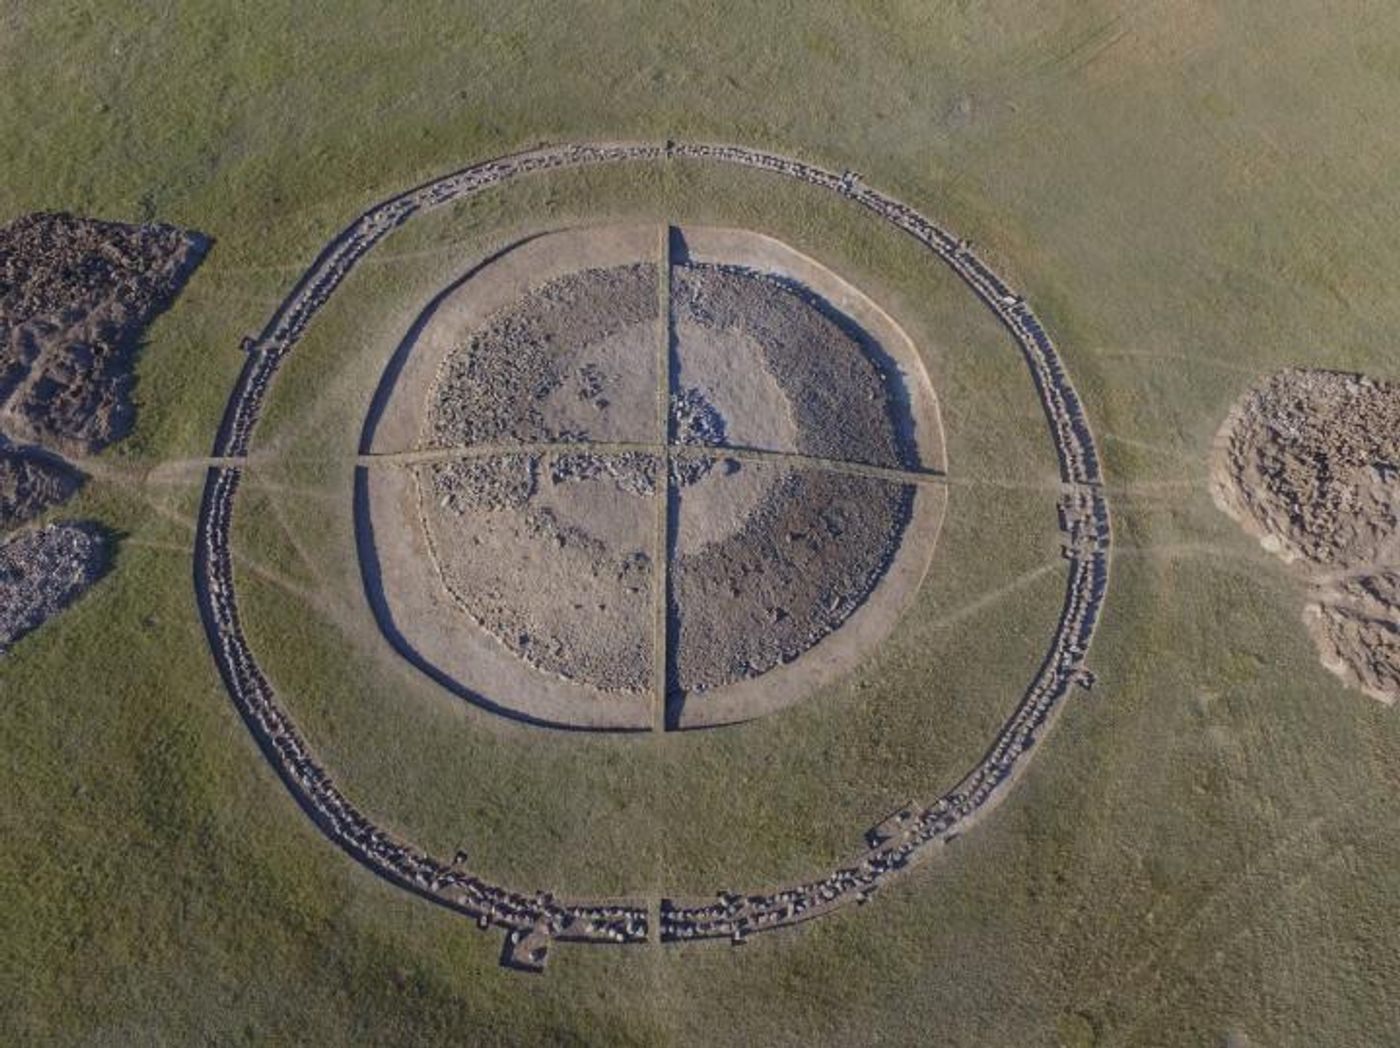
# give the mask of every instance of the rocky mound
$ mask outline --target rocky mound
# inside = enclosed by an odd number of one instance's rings
[[[1289,369],[1242,397],[1221,431],[1213,475],[1213,488],[1218,504],[1287,561],[1301,559],[1315,565],[1338,568],[1358,566],[1396,558],[1400,518],[1400,384],[1339,372]]]
[[[1305,608],[1305,619],[1326,667],[1349,684],[1390,705],[1400,696],[1400,571],[1386,570],[1379,573],[1347,577],[1325,588],[1321,599]]]
[[[0,227],[0,532],[14,529],[68,499],[82,482],[82,475],[59,456],[90,454],[125,436],[135,416],[131,395],[135,352],[146,327],[171,302],[202,256],[207,242],[201,236],[166,225],[130,225],[38,212]],[[67,522],[13,538],[0,547],[0,652],[71,602],[100,575],[108,559],[108,542],[92,524]]]
[[[27,452],[0,448],[0,532],[12,529],[63,502],[77,489],[81,478],[76,471],[57,460]]]
[[[1217,504],[1273,552],[1302,571],[1317,586],[1317,599],[1308,606],[1306,618],[1325,665],[1349,682],[1388,704],[1400,697],[1400,604],[1395,565],[1400,565],[1400,384],[1340,372],[1288,369],[1245,395],[1231,412],[1217,439],[1210,486]]]
[[[134,417],[131,397],[133,357],[143,330],[172,300],[204,252],[204,238],[168,225],[128,225],[47,213],[25,216],[0,229],[0,427],[8,437],[72,454],[90,453],[125,435]]]
[[[67,522],[48,526],[25,533],[0,546],[0,653],[6,651],[18,638],[36,628],[71,603],[105,572],[109,557],[109,542],[97,529],[87,524]]]
[[[412,481],[371,481],[385,507],[371,523],[377,537],[413,527],[372,565],[420,645],[469,690],[497,701],[536,685],[549,717],[623,720],[617,709],[656,714],[663,656],[668,700],[712,692],[695,721],[728,719],[748,701],[732,689],[798,659],[858,614],[894,563],[915,512],[914,488],[868,475],[863,467],[916,468],[921,462],[905,372],[871,328],[901,340],[871,306],[849,314],[833,303],[857,301],[837,280],[809,286],[790,276],[694,257],[672,230],[665,282],[658,263],[630,261],[656,248],[654,235],[634,245],[604,237],[595,265],[564,272],[548,258],[535,258],[481,279],[475,298],[463,286],[437,302],[408,345],[421,354],[396,375],[390,446],[438,451],[410,469]],[[831,672],[891,621],[878,609],[806,672],[778,679],[775,694],[790,694]],[[590,692],[590,704],[607,714],[567,710],[568,703]],[[431,574],[414,574],[404,550],[414,549]],[[918,416],[935,433],[931,395]],[[543,672],[517,679],[518,662]],[[651,710],[627,700],[651,696]]]

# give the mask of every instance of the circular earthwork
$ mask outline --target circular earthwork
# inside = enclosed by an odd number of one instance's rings
[[[1094,437],[1056,348],[1031,308],[964,242],[850,173],[837,174],[785,157],[745,148],[671,143],[660,145],[565,145],[489,160],[419,187],[367,210],[330,243],[258,336],[246,342],[248,356],[221,425],[203,499],[195,557],[196,593],[213,654],[231,697],[262,750],[301,806],[329,839],[378,876],[508,935],[503,960],[510,965],[540,969],[554,940],[620,944],[716,938],[742,942],[748,935],[805,921],[866,898],[913,862],[968,829],[1006,795],[1073,688],[1093,685],[1086,661],[1107,591],[1111,530]],[[342,280],[387,234],[417,214],[533,172],[673,160],[734,165],[766,172],[833,192],[906,233],[934,254],[993,312],[1018,345],[1040,400],[1061,471],[1058,518],[1067,570],[1063,604],[1039,668],[981,758],[952,789],[926,803],[911,803],[869,830],[866,849],[833,870],[790,887],[730,893],[695,904],[669,899],[600,903],[569,902],[548,892],[526,893],[483,879],[457,860],[440,859],[377,825],[342,793],[283,710],[247,639],[240,617],[230,540],[236,499],[256,423],[277,370]],[[732,458],[747,463],[745,448],[689,444],[697,436],[715,438],[714,405],[679,388],[677,397],[656,396],[654,436],[634,448],[598,441],[582,448],[583,462],[568,465],[605,484],[646,487],[638,478],[650,475],[655,490],[681,488]],[[748,448],[789,467],[818,466],[832,477],[908,482],[923,460],[896,460],[896,470],[841,448],[838,456]],[[356,511],[364,513],[372,469],[362,456],[356,479]],[[670,512],[656,512],[657,532],[674,537],[678,547],[697,539],[669,523]],[[615,457],[647,449],[676,469],[659,470],[636,458],[617,465]],[[497,474],[486,487],[512,499],[520,480]],[[372,458],[380,432],[372,415],[361,451]],[[737,426],[772,419],[762,412],[734,412]],[[439,397],[425,416],[443,419],[453,400]],[[830,637],[791,664],[799,668],[832,641]],[[830,304],[860,320],[851,303],[835,297]],[[403,447],[407,459],[441,449]],[[671,354],[658,351],[657,367],[670,371]],[[560,445],[549,449],[557,457],[581,451]],[[423,432],[421,411],[405,437]],[[898,575],[887,569],[876,594]],[[727,244],[717,261],[735,264]],[[854,618],[882,600],[865,600]],[[852,628],[848,622],[830,636],[839,639]],[[618,394],[641,397],[645,385]],[[503,450],[517,456],[529,450],[517,445]],[[935,452],[919,438],[919,452]]]
[[[579,229],[537,235],[508,249],[439,296],[414,323],[381,383],[365,433],[366,496],[357,508],[365,581],[382,629],[400,651],[463,696],[520,719],[579,728],[636,730],[714,726],[773,712],[852,667],[888,633],[928,569],[946,497],[941,427],[936,400],[912,343],[879,306],[827,270],[772,238],[742,231],[632,226]]]

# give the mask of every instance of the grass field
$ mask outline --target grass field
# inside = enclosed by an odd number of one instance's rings
[[[137,433],[93,462],[91,483],[61,515],[93,515],[122,536],[114,571],[87,598],[0,660],[0,1043],[703,1044],[1384,1044],[1400,1026],[1400,729],[1394,715],[1322,670],[1300,620],[1301,588],[1209,502],[1205,456],[1226,408],[1256,376],[1292,363],[1395,375],[1400,265],[1392,119],[1400,93],[1400,13],[1380,5],[1018,3],[636,4],[262,4],[12,4],[0,11],[0,219],[40,208],[183,224],[213,236],[213,250],[140,357]],[[324,243],[370,203],[468,162],[544,140],[672,138],[746,143],[849,169],[972,239],[1050,325],[1096,430],[1116,518],[1112,590],[1091,660],[1100,684],[1070,704],[1024,780],[992,818],[866,906],[743,947],[560,948],[543,979],[500,970],[498,937],[377,881],[320,837],[262,759],[217,678],[195,607],[190,557],[203,472],[179,461],[206,455],[240,361],[239,338],[258,329]],[[868,825],[901,801],[934,797],[973,762],[1036,668],[1061,599],[1051,451],[1029,379],[1008,336],[932,258],[836,198],[755,174],[678,163],[533,177],[416,222],[384,242],[341,288],[278,377],[235,518],[240,594],[251,640],[295,718],[350,796],[385,824],[524,889],[643,894],[773,886],[851,856]],[[771,233],[835,268],[895,314],[924,353],[947,422],[951,501],[929,582],[882,651],[857,673],[781,714],[726,731],[641,739],[557,735],[505,723],[445,695],[390,655],[359,592],[348,491],[359,422],[386,355],[422,303],[474,260],[529,229],[622,218],[739,224]]]

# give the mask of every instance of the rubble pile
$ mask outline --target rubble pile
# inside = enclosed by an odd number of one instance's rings
[[[0,426],[11,440],[35,443],[67,454],[89,454],[126,435],[135,414],[131,398],[133,357],[144,329],[173,299],[204,252],[203,238],[172,226],[102,222],[53,212],[23,216],[0,229]]]
[[[638,264],[607,269],[587,269],[549,281],[491,319],[445,360],[434,389],[425,435],[428,446],[446,447],[607,439],[610,434],[601,426],[625,377],[606,354],[607,343],[621,333],[640,325],[650,331],[659,309],[656,265]]]
[[[139,340],[151,320],[170,303],[204,253],[206,243],[198,235],[166,225],[132,225],[81,218],[62,213],[34,213],[0,227],[0,534],[17,529],[66,501],[81,485],[84,475],[62,457],[90,454],[125,436],[133,421],[133,363]],[[0,601],[0,651],[76,599],[101,573],[108,557],[107,541],[92,524],[69,522],[9,538],[0,548],[4,577]]]
[[[1314,594],[1304,609],[1304,619],[1325,667],[1351,685],[1388,705],[1400,698],[1400,605],[1392,583],[1400,566],[1400,384],[1358,374],[1321,370],[1285,369],[1245,394],[1232,409],[1217,436],[1211,471],[1211,491],[1218,506],[1310,582]]]
[[[84,523],[64,522],[25,532],[0,546],[0,655],[20,637],[38,627],[71,603],[99,578],[106,569],[110,555],[109,542],[95,527]]]
[[[722,415],[701,390],[695,387],[688,387],[670,395],[669,438],[671,442],[686,446],[722,446],[726,440],[726,424]],[[715,464],[712,458],[682,458],[672,457],[670,464],[671,483],[678,487],[686,487],[696,483],[708,474]]]
[[[0,533],[14,529],[68,499],[80,484],[81,476],[73,469],[55,457],[40,454],[30,450],[12,450],[0,445]]]
[[[1400,554],[1400,383],[1375,380],[1364,375],[1318,370],[1286,369],[1244,395],[1231,412],[1217,440],[1211,485],[1218,504],[1286,561],[1301,561],[1319,568],[1353,568],[1395,558]]]

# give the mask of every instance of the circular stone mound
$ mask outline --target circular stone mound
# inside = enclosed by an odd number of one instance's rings
[[[372,545],[365,574],[382,624],[399,649],[457,691],[531,720],[603,728],[687,727],[741,720],[781,707],[854,665],[888,632],[928,568],[945,492],[929,482],[943,463],[936,403],[911,344],[873,303],[814,263],[768,238],[733,231],[620,227],[551,234],[523,241],[448,290],[413,328],[376,399],[361,510]]]

